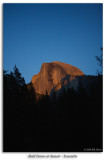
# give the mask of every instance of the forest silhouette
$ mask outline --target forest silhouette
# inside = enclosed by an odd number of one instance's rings
[[[31,82],[28,87],[24,79],[16,66],[13,68],[13,72],[8,73],[7,71],[3,71],[3,151],[6,152],[80,152],[89,151],[93,152],[97,151],[102,152],[102,123],[102,114],[103,110],[102,103],[102,75],[97,75],[97,88],[92,83],[89,88],[90,92],[88,95],[86,88],[83,88],[83,85],[80,84],[77,91],[74,90],[74,88],[68,88],[67,92],[64,88],[62,93],[57,98],[55,91],[51,98],[48,94],[46,90],[46,95],[39,95],[39,97],[33,87]],[[38,100],[37,95],[39,98]]]

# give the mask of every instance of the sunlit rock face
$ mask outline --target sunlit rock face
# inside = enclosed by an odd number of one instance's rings
[[[84,75],[84,73],[79,69],[73,66],[62,62],[54,61],[55,62],[47,63],[43,63],[41,67],[40,72],[36,75],[33,76],[31,81],[35,90],[35,92],[39,93],[40,94],[44,94],[45,96],[46,92],[46,89],[49,96],[51,91],[55,86],[55,89],[57,85],[57,90],[61,88],[62,82],[60,81],[68,75],[71,75],[71,80],[72,78],[72,77]],[[65,81],[65,84],[67,84],[67,81]]]

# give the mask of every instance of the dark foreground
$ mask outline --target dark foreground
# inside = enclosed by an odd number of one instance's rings
[[[73,88],[68,90],[66,93],[65,89],[62,93],[57,99],[55,93],[51,98],[47,95],[39,97],[39,101],[35,100],[36,95],[34,91],[32,84],[29,91],[23,79],[19,73],[19,72],[14,69],[14,73],[10,74],[4,73],[3,102],[3,152],[103,152],[102,136],[103,137],[102,130],[103,132],[102,123],[103,116],[102,105],[102,76],[97,77],[98,81],[97,88],[94,83],[90,87],[90,92],[89,95],[81,85],[76,93]]]

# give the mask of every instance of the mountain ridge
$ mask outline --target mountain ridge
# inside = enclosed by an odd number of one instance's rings
[[[50,94],[50,93],[54,86],[55,87],[59,82],[60,84],[61,79],[65,78],[67,75],[76,76],[80,76],[85,74],[78,68],[73,66],[72,65],[57,61],[52,61],[54,62],[46,63],[42,63],[41,67],[40,72],[32,77],[31,83],[32,83],[36,93],[43,94],[45,95],[47,92],[49,96]]]

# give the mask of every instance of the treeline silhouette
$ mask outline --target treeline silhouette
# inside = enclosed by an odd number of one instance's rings
[[[6,152],[73,152],[96,151],[102,151],[102,106],[102,76],[98,76],[98,83],[96,87],[94,83],[90,87],[90,92],[89,95],[84,87],[80,84],[77,92],[72,88],[68,88],[68,92],[64,89],[57,99],[55,91],[51,98],[46,91],[46,95],[40,95],[38,101],[37,96],[32,84],[26,85],[24,79],[16,66],[13,68],[13,72],[8,73],[4,70],[3,77],[3,151]]]

